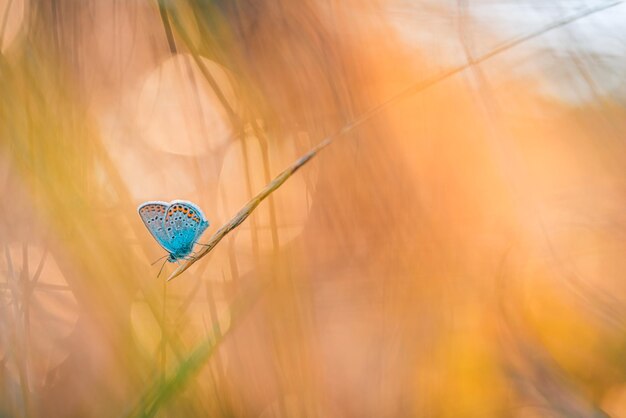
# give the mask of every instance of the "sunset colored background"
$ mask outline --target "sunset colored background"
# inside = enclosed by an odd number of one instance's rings
[[[260,418],[463,417],[626,417],[626,5],[621,1],[457,0],[0,0],[0,417],[256,417]],[[208,255],[170,283],[165,280],[177,265],[150,265],[165,253],[145,228],[135,208],[146,200],[186,199],[200,205],[211,224],[201,241],[205,242],[276,175],[329,136],[335,139],[267,199]]]

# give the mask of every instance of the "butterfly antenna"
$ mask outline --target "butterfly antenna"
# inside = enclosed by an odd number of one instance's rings
[[[153,265],[157,263],[159,261],[168,256],[168,254],[167,254],[163,256],[158,258],[158,259],[151,263],[151,265]]]
[[[168,260],[165,260],[162,265],[160,269],[158,275],[157,273],[157,278],[159,277],[167,261]],[[163,258],[162,256],[161,258]]]

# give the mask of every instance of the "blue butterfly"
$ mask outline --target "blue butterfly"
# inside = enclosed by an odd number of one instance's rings
[[[169,203],[158,201],[149,201],[140,205],[137,210],[146,227],[157,241],[169,254],[167,261],[176,262],[181,259],[185,259],[191,253],[196,242],[209,225],[202,211],[193,203],[181,200],[175,200]]]

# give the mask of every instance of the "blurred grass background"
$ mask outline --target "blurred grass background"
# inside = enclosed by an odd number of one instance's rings
[[[626,261],[626,141],[626,6],[619,1],[357,0],[50,1],[0,0],[0,417],[94,417],[626,417]],[[150,263],[163,254],[134,210],[144,200],[188,199],[199,204],[211,222],[205,240],[278,173],[321,140],[382,103],[385,109],[333,144],[290,179],[204,259],[167,286]],[[402,99],[387,101],[404,90]]]

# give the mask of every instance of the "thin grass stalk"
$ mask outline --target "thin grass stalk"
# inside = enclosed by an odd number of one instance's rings
[[[162,1],[159,1],[158,4],[159,13],[162,21],[167,40],[171,55],[177,54],[177,50],[174,37],[166,8]]]
[[[231,319],[231,326],[226,330],[218,332],[219,322],[215,322],[209,336],[205,340],[198,344],[191,354],[181,361],[176,370],[162,382],[158,380],[144,392],[139,401],[126,417],[153,417],[163,405],[180,391],[185,389],[190,379],[196,376],[203,366],[212,356],[224,340],[234,329],[254,305],[265,288],[264,284],[248,288],[228,309]]]
[[[210,73],[200,56],[195,46],[192,42],[184,28],[184,25],[181,24],[176,13],[169,13],[166,9],[165,13],[172,18],[172,21],[179,35],[189,50],[196,64],[204,77],[212,88],[227,114],[231,122],[231,125],[235,128],[235,132],[240,133],[242,125],[239,117],[232,108],[215,80]]]
[[[225,379],[224,365],[219,350],[215,354],[215,365],[216,373],[214,373],[213,368],[209,368],[210,375],[212,379],[212,383],[215,391],[216,401],[223,417],[225,416],[224,401],[221,397],[219,391],[218,392],[219,383],[227,381]],[[205,293],[209,306],[209,315],[212,327],[210,327],[214,330],[216,339],[222,338],[222,332],[214,296],[211,288],[211,284],[205,281]]]
[[[230,232],[242,223],[267,196],[277,189],[292,175],[312,158],[320,151],[331,143],[333,138],[331,137],[323,141],[314,148],[277,176],[260,192],[255,196],[228,222],[224,225],[210,238],[205,247],[198,251],[194,257],[187,260],[171,274],[167,280],[170,281],[186,270],[198,260],[206,255]]]
[[[22,399],[22,411],[25,417],[30,416],[30,394],[27,367],[27,359],[24,348],[24,334],[20,322],[19,292],[16,287],[19,283],[15,283],[18,279],[13,265],[13,261],[8,246],[5,245],[5,255],[8,268],[7,283],[12,283],[10,287],[13,299],[13,314],[15,322],[14,343],[12,347],[16,348],[20,352],[14,351],[14,357],[18,371],[18,376]]]
[[[548,25],[527,35],[515,38],[473,60],[471,63],[462,64],[431,78],[416,83],[362,114],[347,124],[336,133],[326,138],[294,163],[278,175],[255,196],[229,221],[218,230],[209,240],[206,246],[196,253],[195,257],[186,261],[171,274],[166,280],[170,281],[179,276],[201,258],[205,256],[229,233],[243,222],[263,200],[280,187],[288,178],[325,148],[338,138],[348,133],[365,122],[378,115],[393,105],[433,86],[475,65],[486,61],[525,42],[558,28],[598,12],[620,5],[624,1],[615,1],[591,8],[587,8]]]

